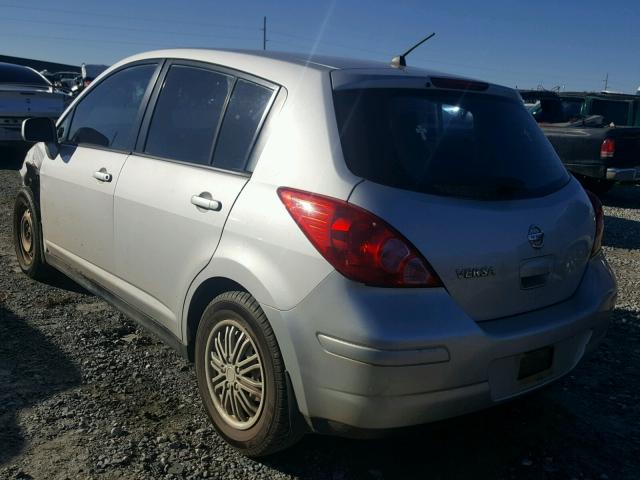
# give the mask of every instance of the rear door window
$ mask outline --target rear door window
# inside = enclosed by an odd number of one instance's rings
[[[419,192],[441,195],[488,199],[506,199],[542,195],[558,189],[569,181],[569,176],[554,150],[522,103],[514,99],[486,94],[394,88],[369,88],[334,91],[334,100],[343,152],[347,165],[354,174],[381,184]]]
[[[273,89],[239,78],[235,87],[226,112],[213,158],[213,167],[239,171],[245,170],[250,153],[269,106],[274,93]]]
[[[74,144],[94,145],[116,150],[127,151],[132,148],[136,131],[138,115],[142,101],[152,76],[157,66],[156,64],[134,65],[113,74],[98,84],[82,98],[75,108],[68,135],[68,141]]]
[[[168,71],[152,117],[144,152],[155,156],[203,165],[210,165],[213,152],[214,143],[228,97],[234,84],[234,77],[203,68],[179,65],[173,65]]]

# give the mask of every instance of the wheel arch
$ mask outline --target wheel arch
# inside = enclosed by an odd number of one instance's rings
[[[189,302],[186,319],[186,340],[188,359],[193,363],[195,354],[195,337],[200,320],[205,309],[214,298],[223,293],[230,291],[243,291],[252,294],[247,289],[237,282],[229,278],[220,276],[209,278],[200,283],[194,292]]]
[[[183,343],[186,347],[187,358],[191,362],[195,362],[195,339],[199,323],[206,308],[213,299],[224,292],[236,290],[246,292],[256,299],[261,306],[271,327],[274,332],[278,346],[282,354],[287,375],[287,382],[296,408],[291,413],[292,421],[295,417],[297,428],[307,429],[299,424],[298,412],[307,410],[306,403],[299,370],[296,363],[295,354],[285,323],[278,314],[279,311],[270,305],[272,299],[261,282],[238,264],[234,263],[236,275],[223,274],[229,271],[220,264],[209,273],[219,272],[219,275],[207,275],[207,268],[194,281],[186,298],[183,313]]]
[[[23,183],[25,187],[31,190],[36,206],[38,210],[38,215],[40,218],[40,183],[39,170],[33,163],[29,162],[25,162],[24,166]]]
[[[38,215],[40,212],[40,169],[46,156],[43,145],[38,143],[28,150],[25,156],[25,159],[20,170],[20,174],[23,186],[29,188],[32,192],[38,211]]]

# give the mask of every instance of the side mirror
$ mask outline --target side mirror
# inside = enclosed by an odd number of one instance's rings
[[[23,140],[30,142],[34,142],[57,143],[57,136],[54,122],[49,118],[39,117],[34,118],[29,118],[23,121],[22,126],[22,131],[21,131]]]
[[[58,139],[55,124],[50,118],[42,117],[36,117],[34,118],[29,118],[23,121],[21,131],[23,140],[30,142],[44,142],[47,155],[50,159],[55,159],[58,153]]]

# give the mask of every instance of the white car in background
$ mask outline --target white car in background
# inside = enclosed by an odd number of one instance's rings
[[[69,96],[54,89],[53,85],[42,75],[36,71],[26,66],[4,63],[0,62],[0,144],[12,142],[22,142],[21,131],[22,120],[32,117],[46,117],[56,120],[65,109]]]

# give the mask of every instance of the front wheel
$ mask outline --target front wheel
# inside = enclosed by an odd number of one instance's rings
[[[295,433],[290,421],[290,409],[295,401],[288,391],[284,363],[274,334],[264,313],[255,299],[245,292],[236,291],[223,293],[214,299],[205,310],[197,330],[195,354],[195,362],[199,391],[207,412],[219,434],[230,444],[248,456],[264,456],[286,448],[295,442],[299,436]]]
[[[43,250],[41,226],[38,212],[33,194],[29,188],[23,187],[18,193],[15,202],[13,216],[13,240],[17,258],[19,265],[23,272],[32,278],[39,280],[44,279],[48,273],[48,269],[44,259]]]

